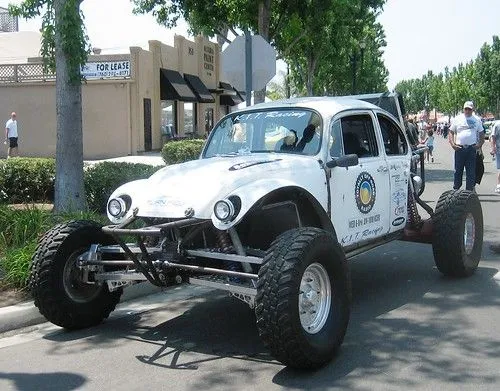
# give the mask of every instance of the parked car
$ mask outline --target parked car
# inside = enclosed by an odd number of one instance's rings
[[[483,235],[483,215],[477,195],[469,191],[447,191],[441,195],[434,210],[419,197],[425,185],[422,149],[410,144],[405,131],[398,94],[380,94],[376,100],[380,106],[394,106],[396,116],[376,105],[354,98],[331,97],[303,98],[260,104],[228,114],[213,129],[198,160],[163,168],[147,179],[130,182],[116,189],[108,200],[107,211],[111,225],[103,226],[91,221],[74,221],[56,226],[43,236],[33,257],[30,287],[37,307],[48,320],[67,329],[78,329],[97,325],[113,311],[125,287],[145,280],[159,286],[187,283],[223,290],[255,309],[258,331],[264,343],[278,360],[294,368],[316,368],[328,362],[341,346],[349,322],[352,293],[348,259],[391,241],[404,240],[431,244],[437,269],[448,277],[467,277],[476,270],[481,254]],[[431,217],[422,219],[417,206],[423,208]]]

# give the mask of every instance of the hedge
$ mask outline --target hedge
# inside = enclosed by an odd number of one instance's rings
[[[164,166],[154,166],[138,163],[110,162],[102,162],[86,168],[84,178],[85,188],[88,206],[90,210],[103,214],[106,210],[107,201],[112,192],[118,187],[128,182],[139,179],[144,179],[150,176]]]
[[[164,161],[167,165],[181,163],[191,160],[198,159],[200,155],[206,140],[204,139],[190,139],[188,140],[170,141],[165,144],[162,149],[161,154]]]
[[[0,202],[7,202],[11,204],[49,201],[53,201],[54,197],[55,171],[55,160],[44,158],[14,158],[8,159],[0,160]]]
[[[0,203],[16,204],[21,203],[25,204],[40,202],[52,203],[54,199],[55,171],[55,160],[42,158],[14,158],[0,161]],[[86,167],[84,174],[84,181],[89,209],[98,212],[104,212],[109,195],[120,185],[133,180],[147,178],[163,166],[151,166],[146,164],[119,162],[101,162]]]

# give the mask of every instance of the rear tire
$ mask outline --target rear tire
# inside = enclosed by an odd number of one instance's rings
[[[39,310],[50,322],[67,329],[79,329],[97,325],[111,313],[120,299],[122,292],[122,288],[110,293],[106,284],[86,284],[81,279],[81,273],[76,265],[77,258],[89,249],[91,244],[114,244],[112,238],[101,231],[101,226],[91,221],[71,221],[67,223],[57,225],[45,234],[40,241],[33,257],[30,276],[30,286],[34,301]]]
[[[481,204],[476,194],[466,190],[451,190],[442,194],[438,201],[433,219],[433,250],[435,263],[439,271],[447,276],[456,277],[466,277],[472,275],[477,268],[481,257],[483,240],[483,218]]]
[[[332,359],[342,344],[349,320],[351,299],[351,284],[349,271],[343,250],[332,234],[318,228],[299,228],[285,232],[274,241],[267,252],[260,270],[257,286],[256,309],[257,324],[260,336],[273,355],[281,362],[294,368],[309,369],[320,367]]]

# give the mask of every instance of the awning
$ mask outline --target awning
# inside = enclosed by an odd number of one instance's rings
[[[172,70],[160,68],[160,94],[161,100],[172,100],[192,102],[197,102],[198,100],[184,79],[179,72]]]
[[[189,74],[184,74],[184,78],[189,86],[192,90],[200,103],[212,103],[216,101],[205,85],[198,76],[193,75]]]
[[[220,87],[224,90],[220,96],[220,105],[227,106],[233,106],[237,105],[241,103],[245,100],[244,95],[246,95],[239,92],[233,87],[228,83],[220,82]]]

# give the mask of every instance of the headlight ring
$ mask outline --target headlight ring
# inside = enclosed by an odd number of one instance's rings
[[[115,218],[119,218],[124,216],[126,213],[128,208],[126,203],[124,199],[120,197],[118,197],[110,200],[108,203],[107,209],[109,214]]]
[[[236,216],[234,203],[229,200],[230,199],[225,199],[223,200],[217,201],[214,206],[214,213],[216,218],[223,222],[228,222],[232,220]]]

